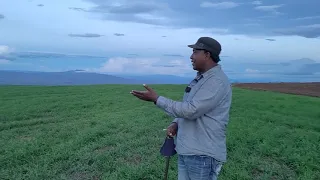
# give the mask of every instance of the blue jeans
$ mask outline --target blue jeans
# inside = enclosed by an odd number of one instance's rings
[[[178,180],[217,180],[220,171],[222,167],[222,163],[209,156],[203,156],[189,155],[191,156],[185,155],[178,155]]]

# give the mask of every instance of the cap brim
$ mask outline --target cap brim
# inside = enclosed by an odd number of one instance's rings
[[[195,49],[204,49],[202,48],[201,47],[196,45],[197,44],[191,44],[193,45],[188,45],[188,47]]]
[[[201,48],[200,47],[194,44],[190,44],[192,45],[188,45],[189,48],[197,49]]]

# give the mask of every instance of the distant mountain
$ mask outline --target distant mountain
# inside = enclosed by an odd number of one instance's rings
[[[165,75],[159,74],[161,75],[116,75],[119,77],[128,78],[132,78],[138,81],[148,84],[189,84],[190,82],[193,78],[191,77],[183,77],[171,75]]]
[[[183,77],[171,75],[112,75],[86,72],[80,69],[61,72],[48,72],[26,71],[10,71],[0,70],[0,85],[41,85],[45,86],[72,85],[83,85],[106,84],[163,84],[188,84],[192,81],[193,77]],[[240,82],[237,80],[230,79],[231,82]],[[244,82],[245,80],[240,80],[240,81]],[[249,82],[251,80],[247,80]]]
[[[137,81],[133,79],[119,77],[110,75],[94,73],[81,72],[81,70],[74,70],[76,71],[58,72],[43,72],[21,71],[0,71],[0,85],[49,85],[81,85],[102,84],[141,84],[142,82]]]
[[[46,72],[24,71],[10,71],[0,70],[0,85],[38,85],[47,86],[72,85],[83,85],[106,84],[170,84],[188,84],[192,81],[193,77],[183,77],[171,75],[112,75],[87,72],[78,68],[77,70],[73,70],[64,72]],[[231,83],[249,82],[253,83],[254,82],[308,82],[315,81],[314,78],[304,75],[305,76],[289,75],[281,77],[275,78],[261,78],[244,78],[238,77],[234,79],[230,78]]]

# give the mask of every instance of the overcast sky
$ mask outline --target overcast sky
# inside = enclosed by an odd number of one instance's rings
[[[211,0],[204,1],[182,0],[77,0],[0,0],[0,69],[44,70],[48,71],[78,69],[109,73],[152,73],[179,74],[192,73],[189,57],[192,51],[187,45],[194,43],[200,36],[209,36],[214,38],[222,44],[221,63],[226,71],[232,73],[283,73],[283,68],[287,73],[302,74],[319,74],[320,50],[320,0],[271,0],[259,1],[241,0],[233,1]],[[46,52],[69,54],[76,54],[105,57],[91,59],[87,57],[62,57],[58,58],[52,54],[42,55]],[[39,52],[31,55],[26,54],[18,56],[14,54],[30,52]],[[300,61],[292,60],[303,59]]]

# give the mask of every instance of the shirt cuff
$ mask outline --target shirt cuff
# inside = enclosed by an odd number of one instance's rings
[[[156,106],[162,109],[165,109],[167,106],[167,99],[165,97],[161,96],[159,96],[155,104],[158,105]]]
[[[173,123],[177,123],[178,125],[179,118],[175,118],[172,122]]]

